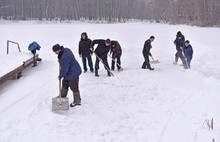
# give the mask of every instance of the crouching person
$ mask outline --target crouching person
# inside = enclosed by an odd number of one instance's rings
[[[70,107],[74,107],[78,105],[81,105],[81,100],[79,88],[79,77],[82,72],[79,64],[75,58],[71,50],[62,46],[58,45],[60,44],[55,44],[52,49],[53,49],[54,53],[58,55],[58,59],[60,67],[60,72],[58,78],[61,80],[63,78],[62,82],[61,97],[66,97],[68,93],[68,89],[70,88],[73,93],[73,103],[70,104]]]

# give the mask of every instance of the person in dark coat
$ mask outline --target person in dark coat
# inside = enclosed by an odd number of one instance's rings
[[[183,47],[184,55],[186,62],[184,62],[184,65],[183,63],[185,69],[190,69],[191,59],[192,61],[193,55],[193,49],[191,45],[190,44],[189,40],[186,40],[184,46]]]
[[[176,49],[177,51],[175,55],[175,62],[173,62],[173,64],[177,64],[179,57],[183,63],[184,62],[184,58],[182,54],[182,49],[180,48],[184,46],[185,38],[183,34],[179,31],[178,30],[175,41],[174,42],[175,46],[176,44]]]
[[[97,44],[98,44],[98,45],[95,50],[96,51],[94,51],[97,57],[96,56],[95,69],[95,76],[99,77],[97,76],[99,76],[98,73],[100,58],[103,61],[105,68],[107,71],[108,76],[111,76],[111,73],[108,71],[110,70],[107,58],[108,52],[110,51],[111,45],[111,41],[110,39],[102,40],[104,39],[100,39],[96,40],[93,40],[91,48],[93,49],[93,46]]]
[[[63,48],[65,47],[58,45],[60,44],[57,44],[52,47],[52,50],[58,55],[58,59],[60,67],[60,71],[59,76],[58,75],[59,80],[63,79],[62,82],[61,97],[66,97],[68,93],[68,88],[70,88],[72,90],[73,94],[73,103],[70,104],[70,107],[73,107],[77,105],[81,105],[81,100],[79,88],[79,77],[82,71],[81,72],[81,68],[79,64],[75,58],[72,52],[69,48]]]
[[[118,41],[111,41],[111,49],[110,54],[112,54],[112,59],[111,70],[114,70],[115,68],[115,61],[117,58],[117,69],[120,70],[121,68],[121,60],[120,59],[122,54],[122,50],[120,44],[119,45]]]
[[[82,57],[83,66],[84,70],[84,72],[87,72],[87,67],[86,60],[88,60],[88,64],[90,68],[91,73],[92,72],[94,71],[93,66],[91,55],[92,55],[92,51],[90,49],[92,42],[88,37],[86,32],[85,32],[81,34],[81,39],[79,43],[79,51],[78,49],[80,57]]]
[[[150,62],[149,57],[149,56],[153,56],[152,55],[150,52],[151,48],[152,48],[151,44],[154,40],[155,38],[156,37],[152,36],[147,40],[146,40],[144,44],[143,51],[142,52],[145,60],[142,66],[142,69],[145,69],[154,70],[154,68],[151,68],[151,66],[149,62]]]

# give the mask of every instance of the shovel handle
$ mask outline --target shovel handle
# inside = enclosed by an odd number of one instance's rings
[[[61,97],[61,79],[59,79],[59,97]]]
[[[154,59],[152,55],[149,57],[151,57],[154,62]]]

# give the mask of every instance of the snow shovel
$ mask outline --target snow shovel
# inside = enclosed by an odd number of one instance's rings
[[[190,68],[188,63],[187,58],[186,58],[182,47],[180,47],[182,51],[182,54],[184,58],[186,65],[187,69],[189,69]]]
[[[123,67],[119,64],[117,63],[115,59],[114,59],[108,54],[109,57],[120,67],[119,71],[122,71],[123,69]]]
[[[150,56],[152,59],[152,61],[150,61],[150,64],[155,64],[160,63],[159,60],[153,60],[155,59],[151,56]]]
[[[114,75],[108,68],[104,63],[102,59],[92,50],[91,50],[95,55],[98,59],[100,61],[101,61],[107,71],[110,72],[110,73],[113,77]]]
[[[63,98],[61,96],[61,81],[59,78],[59,96],[52,98],[52,111],[67,110],[69,110],[69,99],[67,97]]]

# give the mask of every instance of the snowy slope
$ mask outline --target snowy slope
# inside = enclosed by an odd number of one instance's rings
[[[37,41],[42,47],[39,53],[43,60],[37,67],[28,69],[23,75],[22,79],[9,81],[0,87],[0,141],[5,142],[16,142],[20,141],[25,142],[45,142],[49,141],[56,142],[64,141],[85,142],[156,142],[211,142],[213,138],[216,142],[220,140],[220,123],[219,106],[220,98],[219,94],[220,88],[220,66],[218,40],[220,36],[220,28],[203,28],[184,26],[175,26],[156,24],[140,23],[118,24],[41,24],[15,23],[13,24],[4,24],[0,25],[0,31],[5,34],[0,34],[0,58],[6,51],[5,43],[7,39],[13,40],[19,42],[23,52],[27,52],[27,45],[33,41]],[[80,87],[82,98],[82,107],[72,108],[68,111],[64,112],[51,112],[51,98],[58,95],[58,65],[56,55],[52,52],[51,48],[54,44],[58,43],[67,47],[71,48],[81,65],[81,60],[78,56],[78,43],[80,35],[85,30],[91,39],[102,38],[108,38],[118,40],[123,48],[122,65],[125,69],[123,72],[114,71],[115,77],[108,77],[106,72],[101,66],[100,73],[100,77],[96,78],[92,73],[83,73],[80,78]],[[173,42],[177,31],[180,31],[190,40],[194,49],[194,53],[191,70],[184,70],[181,66],[172,64],[174,59],[175,49]],[[140,69],[143,61],[142,52],[142,48],[145,40],[152,35],[156,37],[155,42],[152,43],[153,46],[152,53],[155,59],[159,59],[162,63],[155,65],[151,65],[157,69],[153,72]],[[209,130],[207,126],[203,124],[206,119],[211,120],[209,119],[214,118],[214,130]],[[72,102],[72,95],[69,91],[69,97]]]

